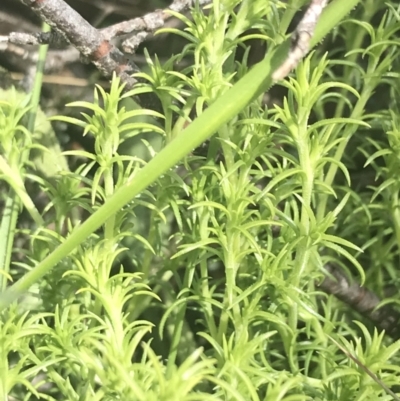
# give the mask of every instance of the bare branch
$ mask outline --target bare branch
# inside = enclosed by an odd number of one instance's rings
[[[32,9],[42,20],[46,22],[57,32],[73,45],[82,55],[90,60],[104,76],[110,77],[114,71],[125,85],[126,90],[131,89],[138,81],[130,76],[132,73],[139,72],[139,69],[134,62],[113,45],[103,35],[100,31],[93,27],[77,12],[62,0],[20,0],[26,5]],[[142,106],[156,110],[160,110],[160,103],[154,94],[145,94],[138,100]]]
[[[109,39],[123,35],[129,34],[133,34],[133,36],[123,42],[123,47],[124,51],[133,53],[142,42],[158,29],[164,26],[166,21],[171,18],[171,14],[167,11],[171,10],[177,12],[181,12],[188,9],[193,6],[197,2],[194,0],[174,0],[170,6],[162,10],[156,10],[143,16],[119,23],[103,29],[101,31],[105,38]],[[199,0],[199,5],[205,5],[212,2],[212,0]]]
[[[323,10],[327,4],[329,0],[312,0],[306,12],[296,28],[292,36],[293,44],[285,61],[273,74],[272,78],[275,82],[284,78],[293,70],[309,51],[310,41],[314,33],[315,28],[319,18]]]
[[[125,34],[134,33],[133,37],[127,39],[123,44],[126,52],[133,52],[137,47],[143,41],[157,29],[163,26],[170,17],[168,10],[179,12],[189,8],[195,4],[197,0],[174,0],[166,10],[158,10],[148,14],[143,17],[123,22],[101,30],[97,30],[63,0],[19,0],[24,4],[32,9],[41,19],[49,24],[53,28],[53,33],[11,33],[8,37],[0,36],[0,50],[23,54],[25,58],[31,58],[28,52],[9,45],[34,45],[56,43],[60,46],[70,42],[83,56],[91,61],[103,75],[110,77],[114,71],[125,85],[126,90],[131,89],[138,81],[131,77],[132,73],[139,72],[139,69],[132,59],[122,52],[109,41],[113,38]],[[143,107],[147,107],[156,110],[160,110],[160,103],[153,94],[143,94],[139,100]],[[208,4],[212,0],[199,0],[200,5]]]
[[[399,327],[400,321],[400,315],[389,306],[387,305],[377,308],[381,301],[377,295],[356,283],[351,283],[342,270],[335,266],[328,264],[325,268],[328,274],[318,286],[326,292],[335,296],[372,321],[379,329],[384,330],[394,339],[400,339],[400,331]]]
[[[108,40],[124,35],[131,34],[134,36],[124,41],[124,50],[128,52],[132,52],[145,40],[158,29],[164,26],[166,21],[170,20],[171,14],[167,11],[171,10],[177,12],[181,12],[187,10],[195,4],[195,0],[174,0],[170,6],[164,9],[156,10],[144,16],[121,22],[103,29],[99,30],[103,36],[103,39]],[[50,32],[44,33],[40,32],[34,33],[26,33],[14,32],[7,36],[0,36],[0,42],[7,42],[19,45],[29,45],[52,44],[64,45],[69,42],[66,37],[55,32]],[[199,0],[200,5],[210,4],[213,0]],[[23,2],[26,4],[26,0],[20,0]]]
[[[133,65],[127,65],[127,61],[123,54],[116,48],[109,43],[98,30],[93,27],[71,7],[62,0],[45,0],[41,1],[31,0],[20,0],[34,11],[57,32],[64,37],[86,57],[92,61],[100,71],[107,75],[111,75],[113,71],[120,72],[136,72],[140,69]]]
[[[0,43],[4,43],[6,42],[18,45],[33,45],[50,44],[55,44],[59,46],[65,45],[69,43],[64,36],[55,31],[56,32],[45,32],[31,33],[13,32],[8,35],[10,36],[0,36]]]

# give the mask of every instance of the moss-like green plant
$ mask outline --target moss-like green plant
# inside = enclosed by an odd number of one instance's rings
[[[318,286],[329,263],[341,266],[354,280],[358,280],[396,307],[399,297],[384,295],[389,286],[399,289],[398,154],[399,147],[398,94],[398,6],[367,0],[342,21],[358,1],[333,0],[320,19],[312,45],[331,33],[279,86],[277,98],[265,105],[262,94],[270,87],[272,73],[284,61],[291,44],[285,33],[296,12],[306,1],[215,0],[206,12],[196,5],[190,18],[176,14],[186,26],[183,30],[167,30],[188,39],[185,49],[163,64],[147,55],[150,71],[138,75],[145,83],[126,93],[116,77],[108,94],[97,86],[93,103],[76,101],[68,106],[85,108],[81,119],[59,116],[55,118],[82,128],[83,134],[95,137],[94,152],[66,151],[64,157],[79,156],[83,162],[75,172],[61,171],[53,177],[38,177],[30,170],[28,177],[34,178],[49,198],[42,224],[29,231],[30,246],[5,277],[21,274],[21,267],[30,271],[0,295],[2,313],[0,346],[0,390],[4,397],[82,400],[292,400],[387,400],[399,393],[399,346],[352,308],[323,293]],[[164,114],[130,108],[129,97],[151,91],[159,97]],[[262,40],[267,46],[266,58],[254,67],[249,67],[250,39]],[[191,62],[183,71],[174,71],[175,62],[184,57]],[[4,116],[12,109],[24,113],[18,105],[0,104]],[[17,132],[20,119],[16,117],[13,132]],[[22,128],[27,136],[33,129]],[[197,147],[210,137],[205,146]]]

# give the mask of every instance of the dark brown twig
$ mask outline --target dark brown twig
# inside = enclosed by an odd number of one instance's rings
[[[373,322],[379,329],[384,330],[389,335],[396,340],[400,338],[400,314],[393,310],[390,306],[386,305],[378,308],[381,301],[377,295],[356,283],[351,283],[342,270],[335,266],[328,264],[325,268],[328,274],[318,286],[325,292],[334,295],[342,301]]]
[[[114,72],[125,85],[125,89],[130,90],[138,81],[130,75],[140,71],[134,62],[130,59],[116,47],[110,43],[108,39],[104,38],[101,32],[92,26],[73,9],[62,0],[19,0],[34,11],[40,18],[51,26],[53,30],[63,37],[70,43],[86,58],[92,62],[103,75],[111,77]],[[138,101],[144,107],[160,111],[160,103],[154,94],[142,95]]]
[[[126,51],[133,52],[139,44],[157,29],[164,26],[166,20],[170,17],[169,10],[179,12],[189,8],[195,4],[195,0],[174,0],[168,8],[150,13],[143,17],[123,22],[101,30],[96,29],[90,24],[78,13],[62,0],[19,0],[24,4],[29,7],[44,21],[52,27],[53,33],[11,33],[8,37],[4,36],[0,37],[0,47],[7,50],[11,50],[10,44],[19,45],[33,45],[55,43],[62,45],[70,43],[86,58],[92,62],[102,74],[109,78],[114,72],[125,85],[125,90],[130,90],[138,81],[130,75],[140,71],[132,59],[122,52],[110,42],[112,38],[121,35],[135,33],[132,37],[127,39],[123,44]],[[143,94],[138,100],[141,106],[160,111],[160,103],[154,94]],[[200,6],[211,2],[211,0],[199,0]]]
[[[172,17],[169,11],[180,12],[187,10],[195,4],[196,0],[174,0],[170,6],[164,9],[156,10],[140,17],[118,23],[114,25],[99,30],[104,40],[109,40],[123,35],[132,34],[134,35],[125,41],[123,45],[126,52],[133,52],[139,44],[158,29],[164,26],[166,22]],[[61,45],[67,43],[65,35],[59,35],[57,32],[45,33],[40,32],[36,33],[28,33],[14,32],[7,36],[0,36],[0,42],[7,42],[19,45],[59,44]],[[203,6],[212,2],[212,0],[199,0],[199,5]],[[20,0],[28,6],[27,2],[34,3],[36,1],[28,0]],[[131,43],[135,43],[135,46],[132,47]]]
[[[127,74],[139,71],[138,67],[128,61],[122,52],[110,43],[108,39],[104,38],[100,31],[93,27],[73,9],[62,0],[20,0],[34,11],[59,34],[64,37],[99,69],[104,75],[111,76],[114,71],[128,84],[132,86],[136,81]]]

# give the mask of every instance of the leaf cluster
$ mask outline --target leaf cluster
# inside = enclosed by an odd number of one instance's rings
[[[39,174],[30,160],[31,147],[50,152],[37,144],[22,118],[28,109],[29,99],[0,102],[1,159],[15,170],[23,186],[14,185],[0,164],[1,177],[20,196],[28,196],[23,182],[33,179],[50,200],[44,210],[31,212],[36,224],[20,232],[29,236],[29,246],[15,250],[13,265],[1,272],[5,281],[27,269],[25,277],[1,294],[0,353],[0,393],[17,399],[120,400],[333,400],[390,400],[387,390],[399,393],[399,345],[379,331],[351,305],[346,305],[321,291],[319,284],[329,263],[342,267],[352,279],[360,281],[397,308],[400,279],[398,268],[400,232],[398,167],[400,143],[398,113],[399,7],[367,0],[339,25],[321,46],[307,56],[289,78],[277,85],[276,97],[266,103],[262,92],[271,82],[271,71],[287,45],[284,39],[289,23],[303,1],[215,0],[207,11],[195,5],[191,18],[176,14],[186,28],[166,30],[184,37],[188,43],[181,53],[162,64],[148,55],[149,72],[137,74],[144,83],[126,94],[117,78],[113,78],[109,93],[96,86],[93,102],[76,101],[68,106],[82,108],[81,119],[59,116],[52,118],[80,127],[83,134],[94,136],[94,153],[80,150],[58,154],[62,161],[74,156],[82,162],[73,172],[65,168],[51,176]],[[164,114],[134,108],[130,97],[152,91],[159,97]],[[267,57],[252,69],[250,65],[251,42],[261,40],[267,47]],[[386,385],[375,381],[330,338],[334,338]],[[264,65],[269,69],[258,82],[245,85]],[[190,66],[179,72],[173,67],[184,58]],[[333,13],[346,2],[338,0],[328,9]],[[212,132],[205,146],[193,148]],[[19,302],[7,305],[22,293]],[[24,158],[14,156],[23,148]]]

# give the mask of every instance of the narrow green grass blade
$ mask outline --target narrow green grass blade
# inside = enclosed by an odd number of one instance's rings
[[[12,188],[9,193],[5,202],[5,207],[0,226],[0,290],[4,290],[7,282],[6,278],[10,269],[11,257],[16,226],[22,198],[18,196]],[[46,57],[48,45],[40,47],[37,67],[31,101],[31,107],[27,127],[30,132],[34,131],[36,116],[36,112],[39,106],[40,94],[41,92],[44,64]],[[43,221],[39,213],[36,209],[28,194],[23,193],[22,196],[26,196],[24,204],[28,207],[33,219],[38,223],[42,223]],[[43,24],[42,31],[47,32],[51,29],[47,24]],[[29,157],[27,153],[21,157]],[[22,165],[25,160],[21,160]]]
[[[251,69],[247,74],[222,96],[218,99],[194,121],[173,141],[150,161],[134,178],[129,184],[118,191],[95,213],[71,234],[69,238],[36,267],[3,293],[0,297],[0,310],[5,308],[72,251],[109,218],[164,173],[175,165],[195,148],[216,132],[218,128],[234,117],[252,101],[266,91],[271,85],[271,76],[275,69],[280,66],[287,56],[290,46],[290,40],[288,39],[268,54],[266,58]],[[323,12],[312,40],[312,46],[317,43],[336,26],[338,22],[356,6],[359,0],[336,0]],[[332,15],[333,11],[337,15]]]

